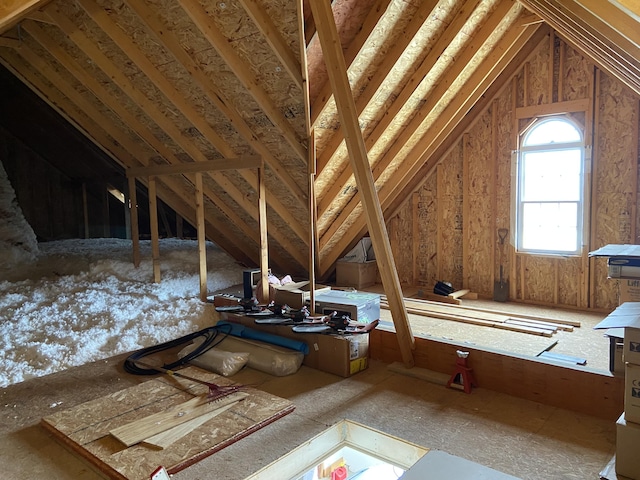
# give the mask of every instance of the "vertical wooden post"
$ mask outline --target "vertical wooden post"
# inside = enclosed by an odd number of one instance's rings
[[[110,194],[106,183],[102,185],[102,190],[103,194],[102,198],[103,206],[103,238],[111,238],[110,217],[110,206],[109,208]]]
[[[149,205],[150,227],[152,250],[153,274],[155,283],[160,283],[161,277],[159,258],[159,239],[158,226],[157,207],[156,184],[155,176],[150,176],[148,180]]]
[[[176,237],[180,239],[184,238],[183,223],[183,218],[180,214],[176,213]]]
[[[199,262],[200,297],[201,301],[206,302],[207,298],[207,271],[206,248],[206,234],[205,223],[204,200],[202,173],[199,172],[195,174],[195,195],[196,215]]]
[[[128,180],[129,190],[131,234],[133,253],[133,262],[135,267],[138,268],[140,264],[139,230],[138,217],[137,192],[136,189],[136,181],[135,177],[129,177]]]
[[[82,185],[83,212],[84,222],[84,238],[87,239],[89,238],[89,225],[88,212],[87,195],[86,182],[83,182]]]
[[[511,102],[511,109],[513,113],[513,134],[511,135],[512,141],[512,153],[510,161],[511,188],[510,197],[510,224],[512,233],[508,236],[512,239],[515,238],[513,230],[517,228],[515,207],[516,203],[516,188],[514,187],[517,183],[517,178],[516,159],[515,159],[519,141],[519,120],[515,114],[517,105],[517,76],[512,77],[511,93],[512,97]],[[517,299],[517,285],[518,281],[517,274],[517,258],[515,246],[510,240],[507,248],[510,274],[509,291],[509,298],[514,300]]]
[[[463,280],[462,289],[470,288],[468,279],[469,275],[469,267],[468,267],[470,251],[469,242],[469,232],[471,231],[470,204],[470,194],[471,190],[470,185],[470,178],[469,165],[470,161],[469,148],[469,133],[464,133],[462,138],[463,146],[463,180],[462,178],[463,186],[463,232],[462,245],[463,257],[462,274]],[[495,236],[495,232],[492,232],[492,236]]]
[[[123,189],[125,191],[124,198],[124,205],[125,227],[125,239],[130,240],[131,238],[131,224],[130,211],[131,213],[130,206],[130,194],[128,190],[128,185],[125,185]]]
[[[444,239],[443,241],[444,215],[444,202],[443,197],[444,183],[442,177],[443,176],[441,163],[436,166],[436,212],[437,216],[436,249],[436,273],[437,277],[436,280],[443,280],[443,269],[442,264]],[[463,195],[463,203],[465,197]]]
[[[415,342],[411,330],[399,280],[393,257],[382,210],[377,193],[362,133],[359,127],[358,115],[349,82],[341,44],[330,3],[325,0],[311,0],[310,2],[340,119],[351,164],[366,218],[367,224],[395,327],[400,350],[404,365],[411,368],[414,364],[413,353]]]
[[[491,203],[491,220],[492,230],[491,234],[494,241],[492,241],[490,259],[491,267],[490,285],[495,285],[496,271],[496,263],[497,229],[503,227],[498,225],[497,201],[498,191],[497,185],[498,173],[498,152],[497,141],[498,119],[497,111],[498,107],[498,101],[494,100],[492,104],[491,129],[492,129],[491,144],[491,153],[490,162],[492,175],[490,181]],[[504,250],[507,246],[501,246],[502,249],[499,261],[504,262]]]
[[[418,210],[420,198],[419,192],[414,192],[412,195],[412,259],[413,266],[412,273],[412,285],[417,287],[418,281],[418,268],[420,249],[419,220],[419,214]]]
[[[309,268],[309,283],[310,305],[310,314],[315,315],[315,270],[316,252],[315,248],[316,226],[316,209],[315,186],[316,164],[315,130],[312,128],[309,139],[308,157],[309,183]]]
[[[264,177],[264,167],[257,168],[258,186],[259,220],[260,240],[260,260],[261,278],[262,298],[267,299],[269,298],[268,270],[268,238],[267,234],[266,191]]]

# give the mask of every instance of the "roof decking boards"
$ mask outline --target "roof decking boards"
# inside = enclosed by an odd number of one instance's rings
[[[236,0],[216,2],[153,0],[135,1],[57,0],[42,2],[13,0],[0,9],[0,61],[79,128],[125,169],[235,158],[258,154],[264,159],[271,267],[291,274],[308,271],[309,219],[309,145],[316,145],[317,171],[315,186],[317,199],[318,277],[330,273],[336,260],[367,231],[364,216],[308,3],[283,0]],[[459,135],[468,113],[513,61],[540,39],[544,21],[635,91],[639,93],[637,23],[633,13],[616,5],[603,12],[596,0],[487,0],[362,1],[342,0],[332,3],[359,121],[384,215],[410,196],[417,181],[435,168],[451,135]],[[206,234],[241,262],[259,264],[258,179],[254,170],[238,170],[203,174]],[[156,182],[158,197],[195,225],[194,180],[191,175],[159,177]],[[314,127],[315,143],[309,142],[308,126]],[[306,24],[306,32],[300,32],[299,10]],[[305,108],[305,90],[308,86],[310,111]],[[305,43],[308,60],[300,58]]]

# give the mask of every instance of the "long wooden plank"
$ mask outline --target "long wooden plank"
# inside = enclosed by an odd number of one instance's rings
[[[50,0],[3,0],[0,4],[0,35],[9,29],[29,14],[47,3]]]
[[[128,177],[136,177],[153,175],[157,176],[164,175],[193,173],[197,173],[232,169],[234,170],[248,168],[254,168],[262,166],[263,162],[261,157],[256,155],[237,158],[229,158],[218,160],[204,161],[166,165],[156,165],[148,167],[140,167],[127,169],[126,173]]]
[[[143,440],[144,444],[161,449],[165,449],[178,440],[191,432],[208,421],[233,407],[238,402],[234,402],[220,408],[201,415],[167,430],[159,433]]]
[[[147,416],[109,431],[109,433],[125,445],[129,447],[156,435],[200,416],[242,400],[249,395],[244,392],[236,392],[227,396],[211,402],[206,395],[197,396],[186,402],[180,404],[158,413]]]
[[[401,353],[406,366],[413,366],[412,352],[414,345],[414,340],[408,320],[407,312],[402,301],[403,297],[386,227],[360,127],[354,100],[350,86],[340,40],[330,4],[322,0],[312,0],[310,3],[316,24],[321,45],[349,153],[350,160],[358,188],[359,196],[363,206],[369,232],[371,238],[384,288],[387,293]]]
[[[472,318],[468,317],[445,314],[407,307],[406,311],[410,314],[425,316],[475,325],[495,328],[517,332],[549,337],[554,333],[549,330],[522,326],[512,325],[505,323]],[[381,304],[381,308],[388,309],[387,304]]]
[[[509,311],[509,312],[494,310],[486,308],[475,307],[462,304],[451,308],[458,308],[478,312],[482,312],[506,315],[515,318],[521,318],[544,321],[547,322],[573,326],[574,327],[580,327],[581,323],[578,321],[564,319],[544,317]],[[429,305],[435,307],[449,307],[449,305],[444,305],[426,300],[412,298],[410,299],[405,299],[405,302],[416,302],[416,303]]]
[[[408,307],[416,311],[420,311],[425,314],[423,315],[454,320],[460,318],[475,320],[476,319],[484,321],[507,324],[516,325],[554,332],[560,330],[572,332],[574,326],[531,319],[516,318],[496,312],[472,312],[466,313],[465,309],[456,309],[455,307],[447,309],[448,305],[443,305],[444,308],[438,308],[438,305],[431,307],[420,305],[410,305],[409,303]],[[384,299],[380,302],[383,307],[387,305]]]

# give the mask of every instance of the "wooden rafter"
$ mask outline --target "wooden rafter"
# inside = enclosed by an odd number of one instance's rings
[[[300,62],[286,43],[284,39],[280,34],[263,7],[255,0],[239,0],[245,10],[259,29],[274,52],[298,87],[302,89],[303,81],[301,66]]]
[[[416,132],[430,113],[438,104],[443,96],[449,89],[454,80],[462,73],[469,62],[491,36],[496,28],[511,9],[522,8],[510,0],[501,3],[477,32],[471,41],[449,66],[439,83],[434,87],[429,96],[409,123],[395,139],[393,144],[387,150],[385,154],[376,164],[374,168],[374,176],[376,180],[380,174],[395,158],[398,153],[403,149],[405,144]],[[338,217],[321,235],[321,249],[326,245],[348,217],[355,209],[359,202],[355,195],[344,208]],[[461,101],[462,97],[456,94],[457,101]],[[348,243],[346,238],[343,244]]]
[[[15,71],[27,85],[42,96],[44,100],[48,103],[69,121],[82,131],[116,161],[126,166],[135,166],[147,161],[151,154],[138,142],[134,142],[114,126],[112,122],[96,109],[79,93],[61,78],[59,74],[26,46],[22,46],[19,51],[20,55],[28,65],[38,70],[56,89],[49,88],[30,70],[26,68]],[[172,205],[175,211],[194,224],[193,210],[185,207],[192,202],[183,194],[181,198],[176,192],[182,193],[184,189],[182,185],[177,184],[173,185],[168,181],[169,189],[163,184],[158,185],[159,197],[168,204]],[[216,238],[216,243],[237,258],[247,262],[252,260],[243,252],[250,251],[244,241],[229,240],[224,233],[224,224],[217,228],[212,225],[208,227],[210,238]],[[20,63],[13,58],[11,65],[19,67]],[[110,150],[104,150],[106,145]]]
[[[311,6],[316,23],[321,44],[340,118],[345,132],[345,136],[363,205],[371,238],[384,288],[388,299],[404,365],[410,367],[414,365],[413,354],[414,340],[409,323],[398,276],[385,224],[370,168],[363,137],[359,127],[355,104],[350,88],[347,71],[330,4],[322,0],[311,0]]]
[[[226,38],[219,30],[207,13],[199,3],[186,0],[180,0],[180,4],[185,11],[236,76],[252,96],[270,120],[281,132],[289,144],[302,160],[306,162],[307,154],[307,148],[303,144],[289,122],[278,109],[265,91],[256,77],[251,70],[233,49]]]
[[[302,204],[306,202],[306,195],[300,186],[283,167],[280,162],[265,146],[247,124],[239,112],[233,107],[232,103],[207,76],[200,66],[184,49],[176,35],[161,22],[157,14],[142,2],[127,0],[128,5],[146,24],[150,33],[155,36],[155,40],[165,47],[189,73],[208,98],[233,125],[238,132],[259,156],[261,155],[265,162],[278,178],[287,186],[289,190]],[[277,195],[267,190],[267,200],[270,206],[301,239],[306,239],[305,229],[293,215],[290,210],[282,204]],[[257,188],[257,177],[250,172],[244,178],[255,191]]]
[[[430,51],[417,68],[393,103],[366,139],[366,147],[371,150],[382,137],[386,129],[393,123],[408,100],[414,94],[415,90],[427,76],[448,45],[459,32],[474,10],[479,0],[474,0],[469,2],[465,2]],[[319,202],[319,216],[323,215],[329,207],[331,202],[352,176],[350,169],[344,168],[336,180],[330,183],[331,188],[322,195]],[[398,60],[413,37],[422,26],[428,15],[429,11],[425,11],[420,15],[416,15],[405,33],[404,42],[398,42],[388,57],[392,59]],[[391,71],[392,63],[388,60],[387,67],[378,70],[378,76],[365,89],[356,104],[360,113],[364,110],[383,82],[383,75],[385,76]],[[322,155],[326,160],[326,156],[335,154],[328,147]]]
[[[363,91],[356,100],[356,107],[359,115],[365,110],[393,68],[401,58],[405,50],[421,28],[438,1],[423,1],[410,22],[396,41],[391,49],[385,54],[385,59],[377,69],[376,74],[367,85]],[[319,158],[318,171],[319,177],[321,174],[344,140],[341,130],[337,130],[334,134],[325,147]],[[345,160],[345,167],[349,162]],[[327,195],[321,194],[321,198]]]
[[[197,161],[205,161],[209,160],[178,129],[143,93],[139,91],[123,73],[79,30],[64,16],[50,7],[47,11],[64,32],[128,95],[181,147]],[[206,197],[212,201],[247,237],[259,244],[259,239],[256,229],[247,224],[227,202],[209,188],[205,188]],[[249,200],[250,199],[225,177],[221,175],[208,174],[219,183],[223,189],[257,221],[258,217],[258,207]],[[141,127],[142,136],[170,163],[177,164],[182,162],[146,128]],[[301,265],[306,265],[305,254],[292,247],[289,239],[282,232],[273,232],[279,242],[287,248],[287,244],[291,248],[290,254]],[[111,98],[106,104],[126,118],[125,122],[130,126],[140,123],[123,108],[116,99]],[[81,82],[86,85],[92,85],[98,90],[102,87],[79,67],[69,67],[73,60],[68,58],[66,64],[77,76],[82,78]],[[42,38],[41,44],[48,49],[55,49],[57,58],[67,55],[59,47],[55,47],[53,40]],[[24,26],[37,37],[45,35],[34,22],[30,21]]]
[[[12,27],[24,17],[37,10],[48,3],[51,0],[4,0],[0,2],[0,35]]]
[[[593,4],[585,0],[558,0],[552,2],[548,0],[520,0],[522,4],[542,18],[562,36],[582,51],[595,63],[633,90],[636,94],[640,95],[640,48],[638,44],[638,28],[635,20],[635,31],[630,34],[625,28],[625,33],[620,32],[629,21],[628,15],[624,10],[612,5],[605,7],[601,6],[595,9]],[[602,11],[603,7],[608,14]],[[596,14],[589,10],[594,9]]]
[[[412,149],[406,158],[415,160],[403,166],[403,170],[395,177],[394,181],[382,186],[379,193],[383,208],[387,207],[401,194],[429,157],[431,152],[444,142],[449,135],[483,94],[517,54],[522,47],[534,34],[540,27],[540,23],[531,23],[523,27],[520,21],[516,21],[506,32],[504,36],[497,42],[491,52],[485,59],[481,66],[474,71],[463,84],[455,99],[440,113],[437,120]],[[340,248],[335,248],[322,259],[321,272],[327,271],[342,253]],[[362,232],[366,225],[362,214],[358,212],[358,217],[349,229],[353,239]],[[374,169],[374,176],[379,176],[382,166],[382,160]],[[352,199],[349,205],[355,207],[358,201]],[[428,108],[427,102],[422,108]]]
[[[369,38],[376,26],[384,15],[391,0],[378,0],[367,16],[355,38],[344,53],[346,65],[350,66],[353,62]],[[333,96],[330,82],[327,80],[320,90],[310,112],[312,126],[315,126],[319,118]],[[318,172],[321,172],[324,165],[319,165]],[[431,1],[426,3],[433,3],[433,0],[429,0]]]

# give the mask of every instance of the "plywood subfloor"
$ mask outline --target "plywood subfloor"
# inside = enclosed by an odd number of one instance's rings
[[[113,393],[42,418],[41,425],[53,434],[55,438],[112,478],[132,480],[147,479],[150,472],[159,466],[164,466],[171,473],[179,471],[271,423],[294,410],[293,402],[252,388],[244,390],[250,394],[247,398],[163,450],[159,450],[143,444],[127,447],[108,433],[113,429],[187,401],[195,396],[207,393],[207,387],[188,380],[179,380],[174,377],[158,377],[141,384]],[[194,367],[190,367],[181,371],[187,375],[220,385],[231,384],[230,380]]]

